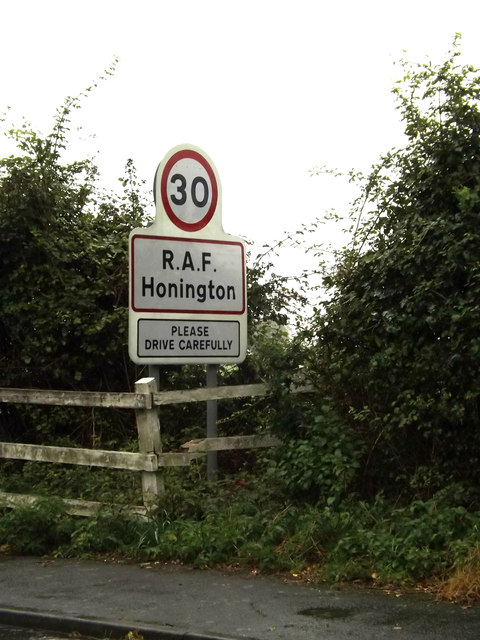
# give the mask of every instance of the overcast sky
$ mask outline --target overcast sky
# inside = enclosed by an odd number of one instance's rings
[[[218,0],[52,1],[1,0],[0,54],[1,58],[0,111],[11,105],[11,119],[19,125],[23,116],[36,128],[47,133],[56,109],[66,96],[81,93],[118,55],[119,61],[115,75],[95,90],[74,117],[73,126],[82,126],[82,134],[72,134],[71,158],[78,159],[97,153],[104,186],[115,187],[128,157],[133,159],[140,177],[151,186],[157,165],[169,149],[184,142],[204,148],[217,167],[223,188],[223,225],[226,232],[261,242],[274,240],[334,207],[345,209],[345,186],[320,177],[310,177],[309,170],[316,165],[366,170],[382,153],[402,143],[401,128],[390,89],[402,70],[393,63],[404,55],[415,61],[444,61],[456,31],[463,33],[464,61],[480,67],[479,0],[324,1],[320,0]]]

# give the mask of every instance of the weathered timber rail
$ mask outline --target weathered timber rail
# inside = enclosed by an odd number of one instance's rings
[[[258,384],[236,385],[208,388],[203,388],[191,390],[179,390],[160,392],[153,393],[153,402],[156,406],[177,404],[202,401],[232,399],[246,397],[264,396],[269,394],[269,386],[263,382]],[[310,385],[292,385],[290,389],[291,393],[302,393],[313,392],[314,388]]]
[[[91,407],[145,409],[151,409],[153,400],[151,393],[145,394],[134,393],[108,392],[86,392],[29,389],[0,388],[0,402],[23,404],[56,405],[75,407]]]
[[[162,447],[158,407],[166,405],[268,395],[269,391],[268,384],[239,385],[189,390],[157,391],[154,378],[144,378],[135,383],[135,392],[85,392],[26,389],[0,388],[0,402],[18,404],[55,405],[60,406],[118,408],[135,410],[139,447],[139,453],[37,445],[18,443],[0,442],[0,458],[111,468],[142,472],[142,483],[143,505],[130,508],[133,513],[144,515],[157,504],[158,497],[164,493],[163,467],[188,466],[192,460],[208,452],[277,446],[280,442],[272,436],[238,436],[200,439],[191,441],[182,445],[183,452],[163,452]],[[98,502],[65,499],[64,503],[70,513],[83,516],[95,514],[105,506]],[[14,507],[34,503],[38,497],[27,495],[0,492],[0,505]],[[314,389],[309,386],[294,386],[290,390],[295,393],[310,392]]]

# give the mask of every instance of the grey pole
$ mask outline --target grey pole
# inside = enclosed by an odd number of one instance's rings
[[[207,438],[217,437],[217,417],[218,413],[217,408],[217,400],[207,400]],[[207,453],[207,479],[210,483],[216,480],[218,468],[218,460],[217,451],[211,451]],[[213,388],[217,387],[217,379],[218,365],[207,365],[206,370],[206,378],[207,388]]]
[[[159,391],[160,389],[160,369],[159,365],[148,365],[148,372],[149,376],[154,378],[156,383],[156,390]]]

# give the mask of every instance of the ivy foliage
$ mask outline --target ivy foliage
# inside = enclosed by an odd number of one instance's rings
[[[0,385],[5,386],[106,389],[125,388],[125,368],[120,365],[126,360],[127,256],[128,231],[135,225],[141,224],[143,213],[132,162],[128,161],[123,194],[120,198],[105,197],[96,185],[97,168],[92,160],[62,164],[61,153],[66,147],[71,111],[77,104],[77,99],[68,98],[56,115],[52,132],[43,137],[26,125],[7,133],[15,141],[22,154],[0,159]]]
[[[475,68],[459,64],[458,37],[448,58],[442,65],[402,63],[404,76],[394,89],[406,136],[406,146],[384,155],[361,182],[361,193],[353,208],[355,232],[353,242],[338,254],[336,263],[323,279],[330,297],[315,316],[307,335],[310,346],[309,366],[347,424],[353,425],[366,446],[362,479],[370,491],[416,487],[429,492],[453,478],[479,483],[480,433],[478,429],[480,390],[480,236],[477,229],[480,215],[480,74]]]

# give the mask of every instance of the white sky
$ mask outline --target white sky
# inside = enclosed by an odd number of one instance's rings
[[[20,124],[23,116],[44,134],[49,131],[55,111],[67,95],[77,95],[106,69],[116,54],[120,59],[115,76],[99,86],[74,116],[73,126],[83,126],[82,140],[72,134],[71,160],[99,152],[98,161],[105,186],[116,188],[127,158],[132,157],[140,176],[151,186],[156,168],[170,147],[189,142],[203,148],[217,166],[223,189],[223,225],[226,232],[260,242],[272,241],[332,208],[345,208],[345,185],[325,178],[309,176],[309,169],[316,165],[367,170],[380,154],[401,143],[401,129],[390,88],[401,75],[400,67],[393,64],[406,48],[408,59],[421,62],[429,56],[436,62],[444,60],[457,30],[463,34],[464,61],[480,67],[479,0],[329,0],[244,0],[240,2],[224,0],[81,0],[0,0],[0,58],[2,62],[0,89],[0,113],[10,104],[14,123]],[[0,154],[7,154],[6,139],[0,138]]]

